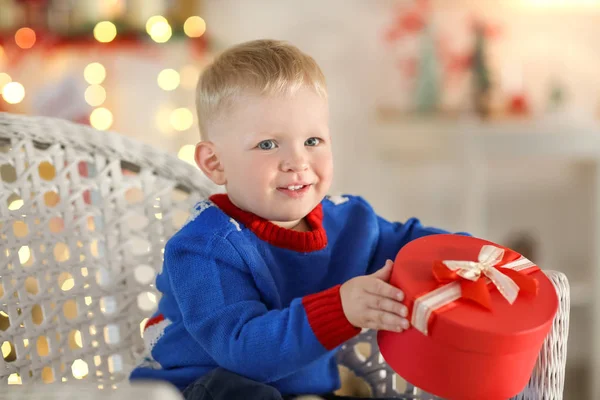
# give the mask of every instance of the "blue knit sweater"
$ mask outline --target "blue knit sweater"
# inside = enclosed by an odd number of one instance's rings
[[[312,231],[302,232],[282,228],[234,206],[225,195],[216,195],[197,205],[188,222],[166,244],[163,272],[157,277],[156,284],[162,295],[156,315],[148,321],[144,334],[147,350],[143,363],[132,372],[131,379],[156,379],[169,381],[181,390],[204,374],[219,366],[233,372],[275,387],[284,394],[324,393],[336,390],[341,385],[334,357],[336,348],[361,331],[349,323],[343,312],[339,291],[340,284],[354,277],[371,273],[382,267],[387,259],[394,259],[399,249],[411,240],[427,235],[447,232],[433,228],[425,228],[415,218],[403,223],[391,223],[376,215],[368,203],[359,197],[348,196],[327,198],[306,217]]]

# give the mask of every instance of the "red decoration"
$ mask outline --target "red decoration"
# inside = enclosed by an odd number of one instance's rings
[[[508,108],[509,114],[519,116],[527,115],[529,112],[529,107],[528,102],[524,94],[518,94],[512,96],[509,101]]]
[[[393,42],[402,38],[407,35],[414,34],[421,32],[425,28],[428,13],[430,9],[429,0],[417,0],[414,8],[410,8],[408,12],[404,13],[404,9],[400,9],[394,23],[386,32],[384,36],[387,41]]]
[[[411,8],[399,7],[392,24],[384,33],[384,39],[386,43],[391,44],[410,36],[415,36],[421,34],[429,22],[431,15],[431,3],[427,0],[416,0]],[[440,35],[437,43],[439,58],[442,62],[445,76],[444,84],[451,83],[462,74],[468,72],[473,66],[473,58],[472,49],[456,51],[452,49],[449,42],[448,35]],[[499,25],[486,22],[472,15],[467,22],[472,32],[482,28],[485,37],[491,39],[498,38],[503,31]],[[411,78],[415,76],[418,65],[417,59],[411,58],[399,63],[400,69],[406,78]]]
[[[475,282],[462,277],[455,271],[450,270],[442,261],[438,260],[434,262],[432,270],[434,276],[440,284],[444,284],[456,281],[460,282],[462,298],[470,300],[480,305],[491,311],[491,301],[490,290],[494,286],[487,283],[485,275],[482,274]],[[506,268],[501,268],[501,266],[520,258],[521,255],[506,248],[506,253],[501,262],[497,264],[493,267],[514,281],[520,289],[520,293],[526,293],[536,295],[538,290],[537,281],[533,278],[521,272]]]
[[[399,252],[395,260],[390,283],[405,292],[405,303],[411,312],[413,327],[402,333],[378,331],[378,342],[382,355],[391,368],[410,383],[430,393],[444,398],[466,400],[504,400],[517,394],[526,386],[534,367],[541,346],[550,329],[558,307],[558,299],[553,285],[541,270],[534,268],[529,276],[538,281],[538,292],[535,296],[519,293],[512,306],[498,290],[489,290],[489,311],[459,295],[457,300],[433,312],[428,319],[428,329],[425,334],[415,328],[415,302],[439,288],[440,284],[432,273],[432,265],[438,260],[477,260],[483,245],[490,245],[506,250],[505,257],[513,257],[511,250],[478,238],[456,235],[432,235],[412,241]],[[523,282],[526,291],[532,288]]]

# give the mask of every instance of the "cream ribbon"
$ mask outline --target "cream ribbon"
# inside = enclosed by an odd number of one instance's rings
[[[486,284],[491,281],[511,305],[518,297],[519,287],[512,279],[494,267],[500,263],[504,255],[504,249],[489,245],[483,245],[479,253],[477,261],[443,261],[443,264],[463,278],[474,281],[480,278],[483,273],[488,279]],[[460,284],[456,281],[440,287],[416,299],[414,303],[411,324],[418,330],[427,335],[428,331],[428,322],[432,312],[460,298],[462,294]],[[524,256],[514,261],[497,267],[519,271],[535,265]]]

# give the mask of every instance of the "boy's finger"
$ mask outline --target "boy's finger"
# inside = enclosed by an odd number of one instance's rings
[[[399,301],[402,301],[404,298],[404,293],[399,289],[381,280],[375,279],[369,281],[369,283],[365,288],[366,291],[371,294],[389,298]]]
[[[400,317],[395,314],[383,311],[370,309],[371,310],[367,310],[367,319],[376,323],[379,329],[380,328],[387,325],[398,326],[402,326],[404,323],[401,321],[406,321],[405,318]]]
[[[410,327],[410,323],[407,319],[403,319],[400,324],[403,329],[405,330],[409,328]]]
[[[399,323],[400,324],[384,324],[379,326],[379,330],[385,330],[397,332],[401,332],[407,330],[410,326],[409,322],[405,319],[401,319]]]
[[[389,281],[391,274],[393,263],[391,260],[387,260],[383,267],[371,275],[374,277],[378,279],[382,280],[386,282]]]
[[[394,332],[401,332],[405,329],[401,327],[403,326],[397,325],[387,325],[380,327],[379,330],[384,330]]]
[[[408,310],[406,306],[398,301],[385,297],[373,295],[369,297],[367,301],[369,308],[382,310],[394,313],[402,317],[406,317],[408,313]]]

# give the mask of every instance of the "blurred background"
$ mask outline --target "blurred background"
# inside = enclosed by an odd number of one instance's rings
[[[425,224],[473,234],[512,247],[545,268],[565,271],[572,285],[572,304],[565,399],[600,399],[600,97],[600,0],[303,0],[0,0],[0,111],[59,117],[114,131],[168,151],[191,163],[198,132],[194,106],[194,89],[199,73],[220,51],[233,44],[257,38],[286,39],[312,55],[326,73],[330,92],[331,128],[334,135],[336,176],[332,192],[362,194],[384,217],[401,221],[416,215]]]

